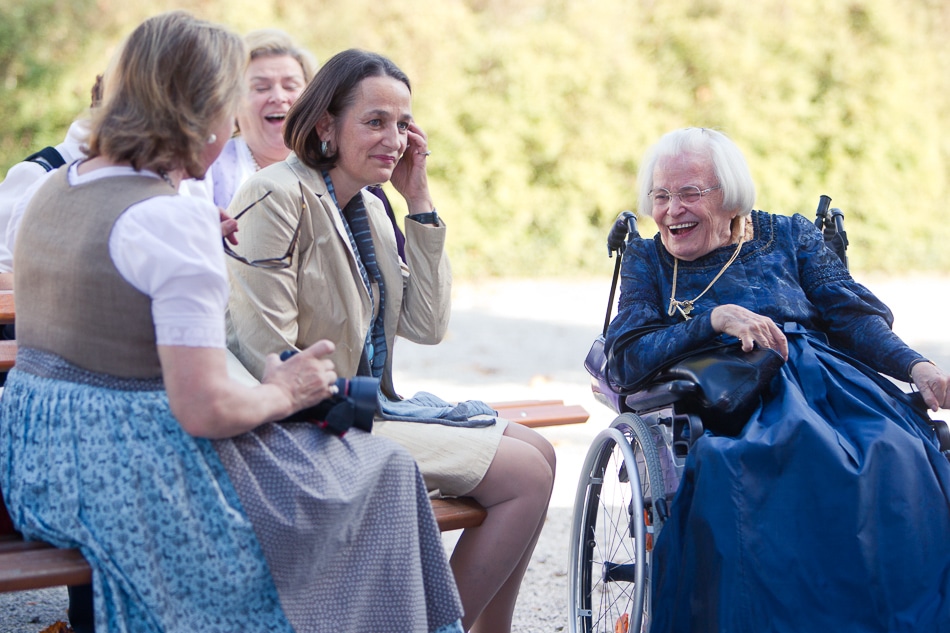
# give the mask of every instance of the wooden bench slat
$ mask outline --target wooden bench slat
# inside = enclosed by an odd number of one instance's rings
[[[569,424],[578,424],[586,422],[589,417],[589,413],[581,405],[543,404],[542,405],[515,407],[495,407],[501,417],[533,428]]]
[[[552,405],[559,405],[563,404],[563,400],[545,400],[529,399],[527,400],[520,400],[488,403],[489,406],[494,409],[510,409],[526,407],[530,407]]]
[[[480,526],[487,516],[487,511],[473,499],[464,497],[452,498],[432,499],[430,504],[441,532]]]
[[[7,372],[12,369],[15,363],[17,352],[17,346],[16,341],[10,340],[0,340],[0,372]]]
[[[49,544],[41,541],[25,541],[18,535],[9,535],[9,538],[4,538],[0,543],[0,560],[3,560],[2,556],[9,553],[14,552],[41,549],[50,549],[53,547]]]
[[[78,549],[61,549],[49,548],[28,550],[0,555],[0,592],[19,591],[58,586],[84,585],[90,583],[92,578],[91,569]]]
[[[24,541],[13,535],[6,535],[0,541],[0,592],[22,591],[57,586],[83,585],[91,582],[91,569],[78,549],[57,549],[46,543],[35,541]],[[432,499],[431,505],[441,532],[479,526],[486,519],[487,511],[471,498]]]
[[[0,324],[9,324],[15,322],[15,301],[13,291],[0,291]]]

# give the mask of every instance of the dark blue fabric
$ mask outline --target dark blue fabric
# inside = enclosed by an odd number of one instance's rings
[[[624,253],[618,314],[607,329],[606,347],[616,358],[609,368],[611,379],[620,384],[630,384],[671,358],[706,344],[718,336],[710,324],[710,311],[718,305],[730,303],[740,305],[781,323],[788,321],[828,334],[832,344],[887,375],[907,381],[911,364],[922,357],[902,343],[891,330],[893,315],[867,288],[854,281],[836,256],[825,247],[820,231],[801,214],[791,217],[752,212],[755,237],[744,244],[739,257],[695,305],[691,320],[666,315],[671,293],[674,260],[663,247],[659,238],[633,240]],[[693,262],[679,262],[677,300],[692,299],[703,291],[736,248],[728,245]],[[624,340],[624,333],[654,326],[654,330],[634,340]]]
[[[908,365],[919,356],[890,332],[891,312],[825,251],[816,228],[803,216],[790,217],[753,213],[757,238],[744,245],[741,257],[697,304],[698,318],[667,317],[673,262],[658,240],[639,240],[626,250],[620,310],[608,333],[608,345],[615,345],[614,378],[632,381],[664,358],[715,338],[708,313],[717,304],[736,303],[788,324],[789,358],[764,401],[737,439],[705,435],[691,448],[683,478],[654,551],[653,632],[950,631],[950,463],[938,450],[924,411],[913,408],[910,396],[876,372],[884,372],[906,380]],[[727,247],[693,263],[680,262],[677,299],[692,299],[708,284],[733,249]],[[623,338],[624,331],[651,325],[667,325],[636,338]]]
[[[367,272],[376,283],[378,291],[378,303],[377,314],[370,331],[370,346],[367,354],[373,376],[378,378],[383,374],[388,354],[384,323],[386,304],[385,284],[376,262],[375,247],[362,195],[359,193],[350,200],[342,212],[350,228],[358,250],[358,259],[362,261]]]
[[[393,227],[397,245],[397,250],[402,261],[405,261],[405,236],[398,225],[393,208],[382,186],[378,185],[366,187],[371,193],[381,200],[388,216]]]
[[[385,284],[376,263],[375,248],[364,203],[360,191],[344,207],[340,206],[329,172],[323,170],[322,174],[330,196],[339,209],[358,267],[362,279],[371,299],[375,302],[371,280],[376,282],[379,293],[377,315],[367,334],[363,357],[360,362],[360,374],[380,377],[384,370],[388,354],[384,326],[385,302]]]

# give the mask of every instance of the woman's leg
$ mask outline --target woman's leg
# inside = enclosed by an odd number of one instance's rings
[[[487,517],[481,526],[464,530],[450,560],[464,608],[463,625],[466,630],[502,633],[510,630],[513,610],[524,574],[543,525],[554,482],[555,456],[553,446],[531,429],[512,423],[506,429],[494,458],[484,478],[468,495],[479,501],[487,509]]]

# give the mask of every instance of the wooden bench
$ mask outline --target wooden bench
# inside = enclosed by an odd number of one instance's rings
[[[81,585],[91,583],[91,569],[78,549],[58,549],[46,543],[37,541],[24,541],[19,534],[0,534],[0,592],[20,591],[66,585]],[[555,399],[496,403],[492,405],[503,417],[524,422],[533,427],[586,422],[588,415],[584,408],[576,405],[565,405]],[[473,498],[432,498],[431,504],[439,529],[443,532],[479,526],[488,514]],[[0,514],[5,514],[5,508],[0,505]],[[0,517],[0,526],[4,517]]]
[[[46,543],[35,541],[25,541],[16,533],[3,534],[4,523],[9,528],[9,520],[0,498],[0,592],[19,591],[66,585],[81,585],[91,583],[91,570],[78,549],[58,549]],[[590,415],[582,406],[566,405],[561,400],[525,400],[490,404],[502,417],[532,427],[538,427],[584,423]],[[431,500],[432,510],[442,532],[480,526],[488,513],[472,498],[442,498]],[[15,309],[13,293],[12,274],[0,272],[0,325],[15,322]],[[16,341],[0,340],[0,372],[6,372],[13,367],[16,355]]]
[[[0,326],[14,323],[15,319],[15,306],[13,290],[13,273],[0,273]],[[7,372],[12,368],[15,361],[16,353],[16,341],[0,340],[0,373]]]

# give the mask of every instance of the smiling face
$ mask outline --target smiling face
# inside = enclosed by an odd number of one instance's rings
[[[237,118],[241,133],[259,166],[263,167],[286,158],[289,153],[282,136],[282,127],[286,113],[306,86],[303,69],[296,59],[288,55],[258,57],[249,62],[244,74],[248,92]]]
[[[673,196],[668,206],[662,209],[653,208],[652,217],[658,226],[662,243],[672,256],[685,261],[692,261],[730,243],[733,214],[722,209],[722,191],[718,189],[703,195],[696,203],[684,204],[678,196]],[[664,188],[672,192],[679,192],[683,187],[694,186],[704,190],[718,185],[712,163],[708,158],[695,155],[680,155],[661,158],[657,163],[653,173],[653,188]]]
[[[396,165],[407,148],[409,125],[412,121],[410,90],[403,82],[388,76],[364,78],[355,88],[353,101],[337,118],[327,114],[316,127],[320,138],[329,141],[329,153],[337,153],[336,165],[329,173],[340,203],[344,205],[364,186],[384,183],[389,180]]]

